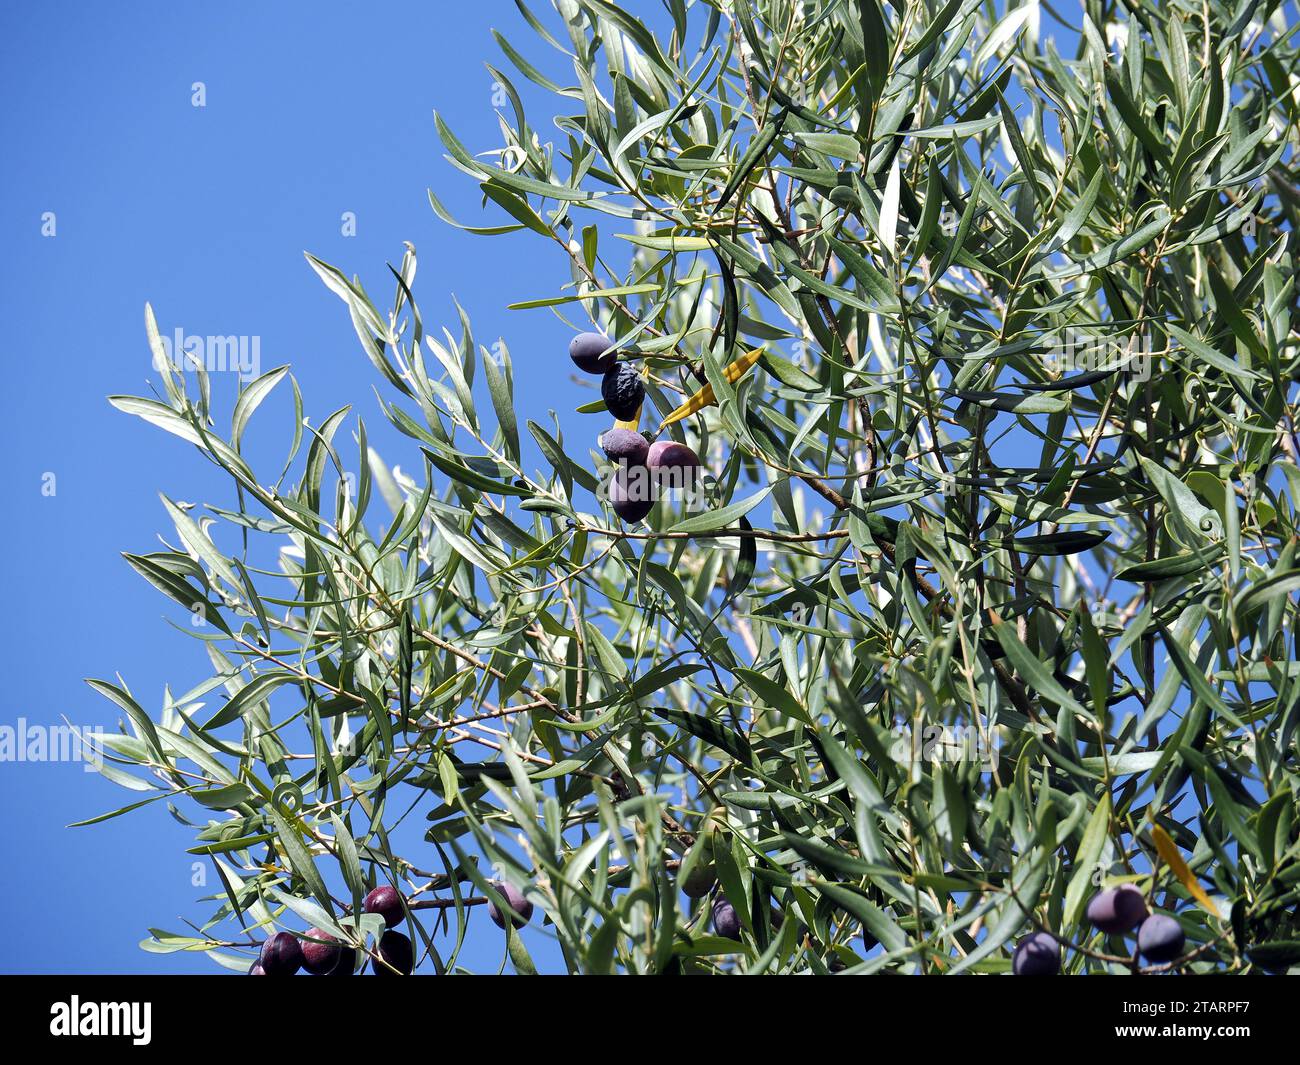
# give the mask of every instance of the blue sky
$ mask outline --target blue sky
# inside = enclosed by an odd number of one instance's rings
[[[143,326],[143,304],[152,302],[163,333],[259,336],[263,369],[290,362],[314,421],[351,402],[386,459],[419,469],[415,449],[387,429],[372,390],[378,376],[364,359],[343,306],[307,267],[305,249],[362,278],[382,307],[392,296],[386,262],[399,263],[407,239],[421,254],[417,291],[428,326],[455,323],[454,294],[471,315],[480,342],[504,336],[514,359],[517,389],[536,414],[580,403],[556,368],[571,332],[546,311],[509,312],[506,303],[552,292],[568,278],[553,249],[531,235],[479,238],[448,228],[428,208],[428,187],[462,219],[478,216],[478,189],[443,160],[431,113],[436,107],[474,151],[493,147],[499,137],[485,61],[502,62],[489,31],[495,25],[552,68],[558,55],[537,43],[510,3],[458,5],[452,26],[445,5],[303,3],[153,4],[21,3],[0,9],[0,88],[6,163],[0,174],[0,253],[8,382],[0,396],[0,440],[4,453],[6,609],[0,637],[9,657],[0,723],[117,727],[113,707],[86,687],[82,678],[123,676],[142,704],[156,713],[167,683],[177,695],[211,674],[202,646],[169,628],[167,603],[130,570],[119,552],[153,550],[171,525],[159,498],[229,501],[225,485],[189,446],[108,406],[109,393],[147,394],[152,371]],[[89,829],[63,827],[135,798],[77,763],[0,763],[5,875],[0,881],[6,928],[0,971],[219,972],[204,955],[149,956],[137,947],[150,926],[183,931],[182,918],[200,919],[213,908],[191,882],[190,832],[157,806]],[[253,455],[278,464],[284,453],[284,409],[267,407],[270,431],[252,434]],[[483,942],[464,955],[474,968],[495,967],[502,953],[499,933],[482,919]],[[228,411],[236,383],[230,374],[213,378],[219,409]],[[342,235],[343,212],[355,212],[356,236]],[[194,82],[205,83],[206,106],[192,106]]]

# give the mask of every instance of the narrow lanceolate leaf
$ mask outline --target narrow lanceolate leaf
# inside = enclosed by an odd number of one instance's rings
[[[279,687],[294,680],[294,676],[285,670],[259,674],[237,692],[222,709],[213,715],[203,726],[205,731],[219,728],[239,718],[258,703],[266,699]]]
[[[1046,276],[1053,280],[1066,280],[1080,275],[1115,266],[1123,262],[1131,255],[1144,247],[1168,228],[1170,221],[1168,213],[1161,211],[1151,220],[1133,232],[1115,241],[1099,251],[1084,258],[1049,271]]]
[[[1099,168],[1063,220],[1052,243],[1058,247],[1068,244],[1083,228],[1090,218],[1097,202],[1105,175]]]
[[[1094,889],[1093,877],[1110,829],[1111,802],[1109,792],[1101,797],[1089,819],[1074,859],[1074,871],[1066,891],[1063,906],[1063,920],[1067,926],[1077,923],[1088,896]]]
[[[328,891],[310,852],[304,844],[297,828],[278,812],[272,808],[269,815],[275,827],[280,846],[292,873],[304,881],[312,895],[327,909],[332,905]]]
[[[641,247],[659,250],[680,252],[705,251],[713,246],[707,237],[683,235],[653,235],[649,236],[633,234],[614,234],[619,238]]]
[[[737,674],[751,690],[772,707],[790,716],[807,721],[807,712],[797,697],[781,684],[757,671],[748,669],[738,669]]]
[[[993,632],[1004,651],[1016,669],[1025,679],[1029,688],[1064,708],[1081,715],[1085,712],[1075,699],[1067,693],[1047,668],[1020,640],[1010,624],[1004,622],[993,626]]]
[[[660,424],[660,430],[716,403],[713,385],[705,384],[685,402],[671,412]],[[760,359],[763,353],[762,349],[756,349],[747,353],[723,368],[723,375],[727,381],[734,384]]]
[[[1035,4],[1025,4],[1008,12],[996,25],[980,45],[975,57],[976,66],[983,64],[1022,32],[1029,18],[1035,12]]]
[[[693,515],[675,524],[670,531],[677,534],[684,533],[696,533],[728,528],[740,520],[763,501],[769,494],[774,486],[769,486],[748,497],[720,508]]]
[[[231,444],[237,451],[243,433],[253,414],[288,371],[288,366],[282,366],[263,374],[252,382],[241,392],[232,416]]]
[[[879,234],[882,245],[891,258],[895,256],[896,250],[900,186],[900,172],[897,158],[890,169],[881,202]]]
[[[1206,912],[1215,917],[1220,917],[1219,911],[1186,863],[1176,845],[1163,828],[1158,825],[1152,825],[1150,834],[1161,859]]]
[[[658,285],[628,285],[602,289],[593,289],[564,296],[539,298],[508,304],[506,308],[514,310],[558,306],[574,302],[614,298],[649,293],[658,291]]]

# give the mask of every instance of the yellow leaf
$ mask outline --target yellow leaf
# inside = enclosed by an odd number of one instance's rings
[[[693,414],[706,407],[716,405],[716,398],[712,385],[707,383],[684,403],[668,415],[661,423],[660,430]],[[761,357],[763,349],[759,348],[747,353],[723,369],[723,376],[730,383],[736,383]]]
[[[1199,904],[1210,914],[1215,917],[1221,917],[1219,910],[1201,886],[1181,855],[1176,845],[1164,829],[1157,825],[1153,825],[1151,831],[1152,839],[1161,858]]]
[[[702,388],[691,396],[687,401],[672,412],[661,422],[660,429],[679,421],[693,414],[706,407],[715,405],[716,399],[712,385],[706,383]]]
[[[614,424],[614,428],[638,431],[639,427],[642,407],[639,407],[631,419],[623,420],[616,420]]]

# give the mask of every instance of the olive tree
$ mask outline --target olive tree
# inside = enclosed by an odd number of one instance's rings
[[[578,390],[563,424],[516,391],[509,350],[476,340],[468,315],[435,327],[419,310],[413,247],[386,276],[392,299],[372,299],[357,276],[309,255],[309,264],[341,302],[378,380],[381,412],[405,440],[405,474],[379,456],[348,408],[313,420],[286,366],[243,387],[229,428],[213,419],[208,378],[169,362],[151,311],[146,321],[161,379],[158,399],[112,397],[115,405],[186,441],[229,476],[230,496],[201,506],[168,502],[172,547],[126,558],[144,579],[196,616],[212,677],[151,713],[119,684],[91,682],[130,719],[106,744],[105,773],[183,811],[222,883],[211,920],[190,934],[154,931],[148,950],[200,950],[241,971],[276,932],[315,947],[339,939],[384,972],[410,968],[386,923],[411,940],[422,972],[457,972],[467,935],[500,935],[514,970],[534,970],[528,937],[553,936],[553,966],[574,973],[1008,973],[1023,972],[1277,971],[1299,961],[1297,514],[1295,263],[1297,55],[1294,1],[1089,0],[1080,8],[983,0],[668,0],[650,16],[605,0],[556,0],[546,14],[517,3],[531,41],[497,35],[500,143],[466,144],[437,117],[447,161],[482,189],[484,216],[458,219],[431,193],[437,215],[488,240],[511,232],[552,246],[556,273],[517,314],[558,314],[585,337],[574,360],[607,376],[604,400]],[[613,425],[698,456],[694,489],[615,511],[603,433]],[[293,391],[288,461],[256,470],[240,445],[245,428],[275,389]],[[259,967],[282,969],[295,944],[278,939]],[[397,829],[415,822],[424,838],[397,848]]]

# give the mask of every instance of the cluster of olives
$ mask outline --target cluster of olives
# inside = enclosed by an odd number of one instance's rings
[[[691,899],[701,899],[713,892],[718,882],[712,854],[712,836],[705,836],[703,853],[678,880],[678,888]],[[719,936],[738,941],[741,939],[741,920],[734,906],[720,891],[710,906],[710,919],[714,932]]]
[[[1086,909],[1087,918],[1098,930],[1108,934],[1126,934],[1137,928],[1137,950],[1148,963],[1161,964],[1173,961],[1185,952],[1185,935],[1178,921],[1169,915],[1149,913],[1143,893],[1131,883],[1098,891]],[[1048,932],[1033,932],[1019,941],[1013,954],[1012,970],[1015,975],[1057,975],[1062,961],[1060,942]],[[678,880],[678,888],[691,899],[701,899],[713,892],[717,884],[716,869],[708,849]],[[711,905],[711,924],[716,935],[736,940],[741,939],[741,920],[733,904],[720,892]],[[878,942],[865,927],[863,933],[864,947],[870,951]]]
[[[387,884],[376,888],[365,897],[362,908],[364,913],[382,915],[387,930],[380,936],[377,948],[378,957],[371,959],[371,967],[376,975],[408,975],[413,971],[415,959],[413,944],[406,934],[393,930],[405,917],[405,900],[396,889]]]
[[[313,975],[354,975],[364,957],[364,952],[339,942],[333,935],[313,927],[301,939],[288,932],[276,932],[264,942],[258,958],[247,971],[249,975],[295,975],[301,968]],[[410,975],[414,969],[415,953],[410,937],[394,929],[406,916],[406,900],[395,888],[384,884],[365,895],[362,907],[364,913],[382,915],[386,929],[379,939],[371,967],[376,975]],[[492,886],[507,900],[513,925],[520,928],[529,921],[533,912],[533,905],[512,885],[493,881]],[[490,901],[488,907],[489,917],[500,929],[505,927],[505,917],[495,903]]]
[[[693,863],[688,861],[684,873],[679,873],[678,888],[690,898],[696,900],[704,898],[713,892],[718,882],[712,851],[713,847],[712,836],[706,828],[706,836],[702,841],[703,851]],[[741,939],[741,921],[734,906],[720,891],[710,907],[710,917],[713,930],[717,935],[737,941]]]
[[[615,427],[606,431],[598,441],[606,457],[617,467],[607,492],[612,508],[622,521],[632,524],[645,518],[667,484],[682,484],[699,467],[699,458],[689,446],[671,441],[649,442],[642,433],[629,429]],[[601,392],[607,409],[619,422],[637,418],[646,392],[639,376],[629,365],[619,363],[612,349],[614,342],[603,333],[585,332],[573,338],[569,349],[572,360],[583,372],[603,374]]]
[[[249,975],[295,975],[301,968],[313,975],[353,975],[364,956],[363,951],[340,943],[334,936],[318,928],[311,928],[301,940],[288,932],[276,932],[265,941],[258,958],[249,969]],[[372,958],[372,970],[379,975],[410,974],[414,967],[414,953],[410,938],[392,929],[405,917],[405,900],[395,888],[385,885],[373,889],[363,900],[363,913],[382,915],[387,929],[381,937],[377,946],[378,958]]]
[[[301,967],[313,975],[353,975],[357,970],[360,953],[356,948],[340,944],[334,936],[317,928],[310,928],[301,941],[289,932],[276,932],[265,941],[258,958],[249,969],[249,975],[295,975]]]
[[[1122,884],[1117,887],[1101,890],[1091,901],[1087,909],[1087,917],[1098,930],[1110,934],[1125,934],[1137,927],[1137,945],[1140,953],[1149,963],[1161,964],[1173,961],[1184,953],[1186,938],[1181,926],[1173,917],[1163,914],[1149,914],[1142,891],[1132,884]]]
[[[1141,891],[1132,884],[1122,884],[1116,887],[1101,890],[1090,901],[1086,911],[1087,918],[1098,930],[1108,934],[1121,935],[1137,929],[1137,946],[1139,954],[1150,964],[1163,964],[1173,961],[1185,952],[1185,933],[1176,919],[1164,914],[1150,914]],[[1061,964],[1060,942],[1048,932],[1035,932],[1021,939],[1013,953],[1012,970],[1015,975],[1057,975]]]

